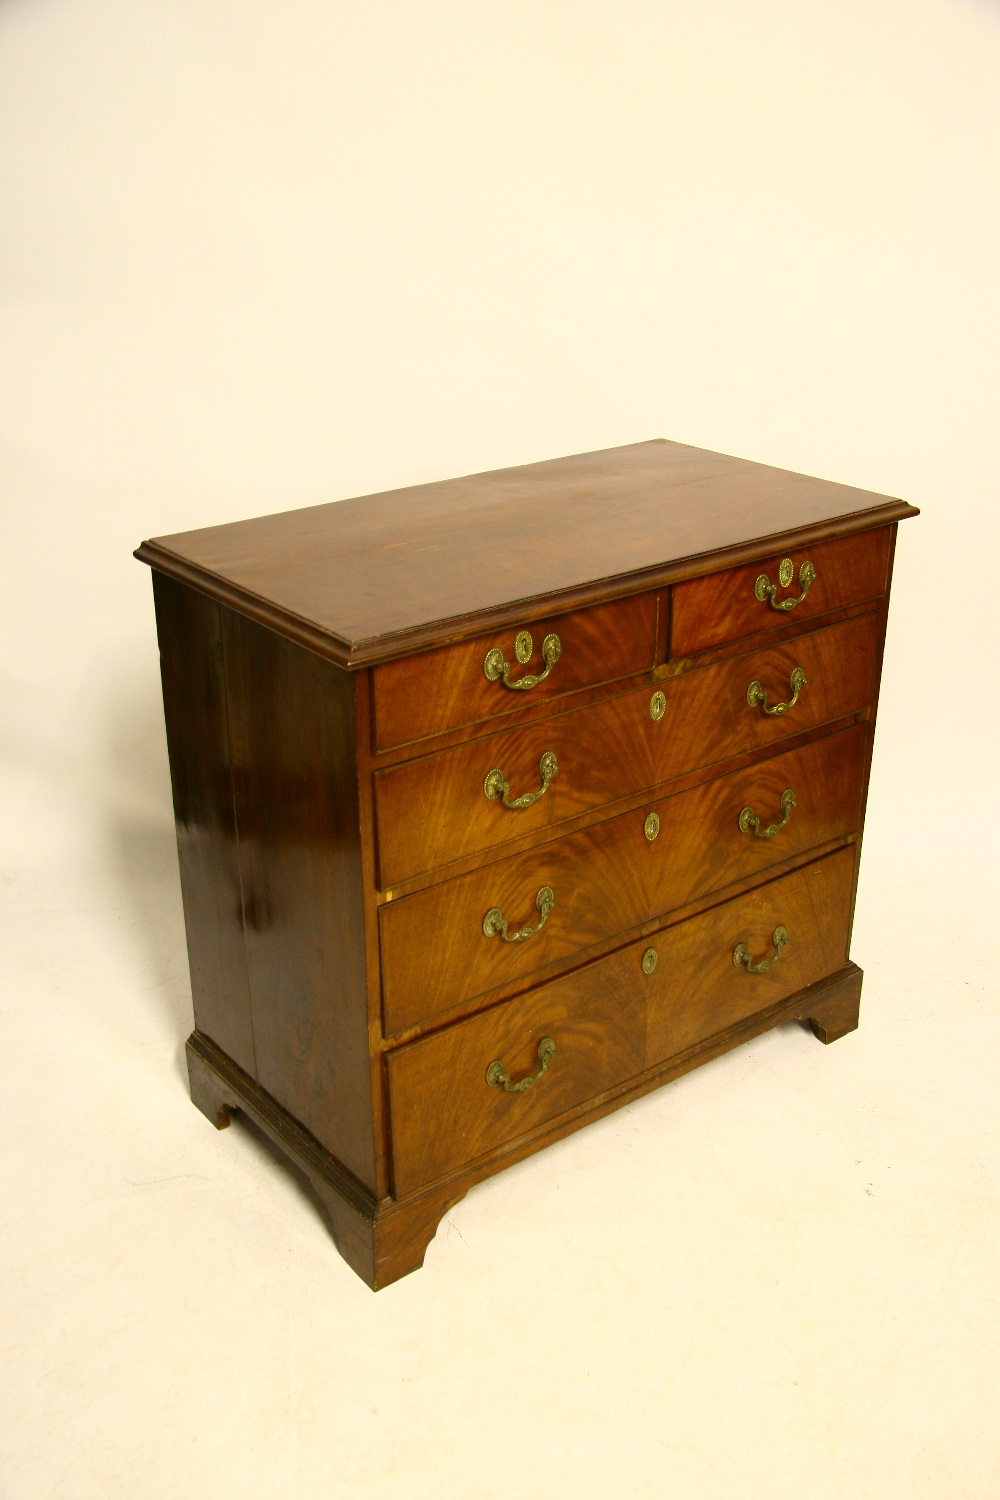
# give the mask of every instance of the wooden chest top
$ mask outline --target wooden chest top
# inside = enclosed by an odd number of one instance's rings
[[[136,554],[140,559],[351,669],[462,639],[517,617],[525,600],[562,610],[703,574],[759,556],[763,545],[779,549],[794,536],[800,545],[885,524],[917,513],[902,500],[665,440],[647,442],[322,505],[145,541]]]

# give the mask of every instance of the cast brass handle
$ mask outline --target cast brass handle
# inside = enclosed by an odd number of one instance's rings
[[[539,1072],[526,1076],[515,1083],[511,1081],[510,1075],[498,1058],[489,1065],[486,1074],[486,1081],[490,1087],[501,1087],[508,1092],[522,1092],[532,1087],[546,1071],[555,1054],[556,1046],[554,1039],[550,1037],[543,1037],[537,1048],[537,1055],[540,1065]]]
[[[733,953],[733,963],[736,968],[745,967],[748,973],[763,973],[778,962],[789,939],[787,929],[782,925],[778,925],[773,932],[772,941],[776,951],[773,957],[764,959],[757,963],[753,962],[750,950],[745,943],[739,943]]]
[[[501,798],[505,807],[516,810],[529,807],[545,794],[558,770],[558,764],[556,756],[552,751],[547,751],[542,754],[539,764],[542,785],[539,790],[525,793],[514,799],[509,798],[510,786],[499,767],[490,771],[484,781],[484,793],[487,799],[494,800]]]
[[[542,645],[542,657],[545,663],[544,671],[537,674],[527,674],[517,680],[511,680],[509,674],[512,669],[499,647],[489,649],[484,662],[484,673],[488,680],[496,681],[502,678],[505,687],[514,690],[529,690],[547,677],[561,654],[562,648],[558,634],[550,633],[544,639]],[[514,651],[517,662],[523,666],[529,661],[533,650],[532,637],[528,631],[520,631],[516,637]]]
[[[489,938],[499,935],[506,942],[520,942],[526,940],[542,929],[555,904],[554,890],[544,885],[537,893],[534,904],[539,913],[539,920],[535,926],[527,926],[513,933],[508,932],[508,924],[499,908],[493,908],[488,911],[483,921],[483,932]]]
[[[775,597],[778,587],[786,588],[791,584],[793,576],[793,564],[791,558],[783,558],[779,566],[778,575],[778,584],[772,584],[766,574],[760,574],[755,581],[754,590],[755,597],[761,602],[769,601],[772,609],[779,611],[789,611],[803,601],[817,575],[814,565],[806,559],[799,568],[798,579],[802,591],[799,596],[784,599],[779,602]]]
[[[797,703],[801,689],[808,684],[804,672],[800,667],[794,667],[790,675],[790,687],[792,696],[789,701],[769,706],[768,695],[763,689],[759,681],[755,680],[749,684],[746,695],[747,704],[752,708],[760,706],[765,714],[776,716],[785,714]]]
[[[791,789],[787,789],[781,794],[780,805],[784,815],[781,821],[762,829],[758,818],[750,805],[744,806],[739,816],[739,828],[742,833],[752,832],[758,837],[765,839],[773,838],[777,832],[786,826],[796,805],[796,799]]]

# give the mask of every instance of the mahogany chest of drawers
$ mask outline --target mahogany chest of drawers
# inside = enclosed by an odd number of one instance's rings
[[[804,1019],[825,1043],[856,1027],[862,976],[848,952],[897,521],[916,512],[906,502],[659,440],[144,542],[136,554],[152,568],[196,1029],[187,1044],[192,1099],[218,1127],[242,1109],[307,1173],[325,1206],[340,1253],[373,1288],[417,1268],[443,1214],[479,1179],[771,1026]]]

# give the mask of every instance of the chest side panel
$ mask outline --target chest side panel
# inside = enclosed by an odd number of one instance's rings
[[[255,1064],[247,966],[243,940],[243,911],[232,782],[220,605],[189,588],[154,572],[153,578],[164,707],[186,933],[196,1026],[253,1077]]]
[[[373,1185],[375,1157],[368,1046],[362,875],[355,742],[354,682],[347,672],[241,616],[225,610],[223,622],[235,799],[246,922],[246,944],[259,1083],[369,1188]]]

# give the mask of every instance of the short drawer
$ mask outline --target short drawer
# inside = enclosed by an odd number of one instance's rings
[[[651,937],[648,944],[657,955],[648,985],[647,1063],[651,1067],[788,998],[799,990],[841,969],[847,963],[856,852],[852,847],[818,861]]]
[[[773,556],[753,564],[716,573],[673,587],[670,656],[677,658],[794,621],[816,619],[837,608],[874,599],[885,590],[889,531],[884,528]]]
[[[513,714],[527,706],[601,683],[616,680],[651,668],[655,657],[657,594],[646,593],[604,605],[499,629],[474,639],[374,668],[374,740],[378,751],[401,746],[459,727]]]
[[[805,634],[788,643],[681,675],[630,693],[378,772],[374,777],[381,889],[475,853],[500,848],[505,842],[653,788],[659,784],[865,709],[870,700],[877,639],[877,616],[871,615]],[[487,796],[487,777],[497,771],[508,787],[507,802],[545,788],[528,806],[506,807],[502,796]],[[765,710],[792,697],[791,677],[798,671],[806,678],[793,707],[776,714]],[[756,680],[768,697],[767,704],[747,702],[748,688]]]
[[[766,871],[769,866],[856,831],[864,766],[865,729],[857,726],[616,818],[380,908],[384,1021],[391,1035],[605,941],[712,891]],[[487,937],[483,921],[490,910],[501,911],[511,935],[531,925],[538,929],[522,941],[505,941],[499,932]]]
[[[546,984],[521,997],[387,1054],[387,1063],[395,1195],[400,1198],[456,1168],[514,1140],[577,1105],[643,1072],[646,1051],[644,974],[632,951],[627,951]],[[501,1081],[486,1081],[492,1065],[498,1064],[512,1086],[538,1074],[547,1058],[544,1074],[533,1086],[506,1089]],[[544,1051],[546,1039],[555,1045],[551,1056]]]

